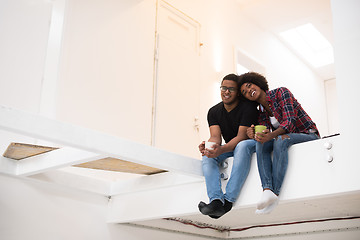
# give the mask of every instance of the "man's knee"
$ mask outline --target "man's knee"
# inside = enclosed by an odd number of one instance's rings
[[[235,151],[238,150],[249,150],[249,151],[254,148],[255,148],[255,144],[256,144],[255,140],[251,139],[246,140],[241,141],[236,145],[235,150]]]
[[[218,163],[216,159],[207,157],[208,156],[203,156],[202,159],[202,166],[205,167],[203,166],[214,165],[218,165]]]
[[[247,160],[248,158],[250,159],[252,154],[255,152],[255,148],[256,142],[255,140],[245,140],[238,143],[234,151],[234,162],[239,161]]]
[[[203,166],[207,164],[209,162],[209,158],[205,156],[202,156],[202,164]]]

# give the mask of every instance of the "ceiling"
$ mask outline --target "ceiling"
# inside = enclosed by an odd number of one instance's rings
[[[327,39],[334,47],[334,43],[331,8],[330,0],[270,0],[236,0],[240,7],[241,14],[244,14],[261,28],[273,34],[277,37],[279,32],[301,25],[308,23],[312,23]],[[310,68],[324,80],[335,78],[334,64],[329,65],[316,69],[313,68],[305,62]]]

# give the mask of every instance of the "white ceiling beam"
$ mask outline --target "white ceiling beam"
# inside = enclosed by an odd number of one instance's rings
[[[113,136],[93,130],[46,118],[41,116],[20,111],[2,106],[0,106],[0,129],[59,144],[99,154],[153,167],[195,176],[202,176],[201,161],[197,159],[184,156],[146,145],[130,141],[119,137]]]
[[[174,186],[203,182],[203,179],[195,177],[168,172],[152,175],[146,175],[113,181],[107,179],[97,178],[96,174],[92,176],[79,174],[75,171],[68,171],[65,169],[60,169],[48,171],[41,173],[28,176],[29,179],[34,179],[69,187],[83,190],[100,194],[105,196],[114,197],[121,194],[127,194],[133,192],[147,191],[157,189],[170,188]],[[97,172],[102,170],[93,170]]]
[[[60,186],[68,187],[74,189],[80,189],[84,191],[100,194],[106,196],[111,196],[111,182],[104,180],[81,175],[74,173],[64,171],[60,169],[58,170],[54,170],[34,175],[27,177],[27,179],[32,179],[53,184]]]
[[[0,159],[0,173],[2,173],[10,175],[16,175],[17,171],[17,162],[11,159],[9,159],[5,157],[1,156]]]
[[[123,223],[148,220],[169,217],[181,216],[199,214],[198,206],[199,200],[203,200],[207,199],[205,184],[202,180],[201,182],[192,183],[154,189],[150,191],[144,191],[134,192],[113,196],[109,202],[108,217],[108,223]]]
[[[112,183],[111,188],[111,195],[113,196],[126,193],[144,191],[152,189],[163,188],[186,184],[199,182],[203,182],[204,179],[185,175],[183,175],[171,172],[166,172],[164,173],[157,174],[146,176],[138,176],[138,177],[125,180],[121,179]]]

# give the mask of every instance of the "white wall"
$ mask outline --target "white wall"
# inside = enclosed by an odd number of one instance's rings
[[[340,125],[341,131],[348,140],[349,142],[357,142],[352,128],[351,123],[359,118],[356,104],[360,85],[358,70],[360,59],[360,48],[358,44],[360,39],[360,16],[356,13],[360,6],[360,2],[356,0],[346,0],[344,1],[332,0],[333,21],[335,38],[335,45],[334,49],[335,55],[337,82],[337,90],[339,102]]]
[[[0,224],[0,239],[15,240],[26,239],[33,240],[37,239],[42,240],[48,239],[55,240],[73,239],[82,240],[113,240],[117,239],[126,240],[138,240],[140,239],[153,240],[169,239],[178,240],[184,239],[185,235],[131,227],[118,224],[106,224],[107,214],[107,205],[108,199],[104,196],[97,195],[84,192],[36,182],[24,181],[21,179],[0,175],[0,188],[2,193],[0,199],[0,207],[1,211]],[[190,236],[185,237],[190,240],[205,239]]]
[[[334,54],[335,52],[337,95],[338,95],[340,131],[343,140],[340,148],[342,152],[341,154],[342,160],[339,164],[338,169],[341,172],[346,172],[345,176],[349,186],[353,185],[354,182],[359,182],[359,177],[358,170],[360,166],[358,159],[358,139],[353,129],[353,123],[358,121],[359,117],[359,112],[357,108],[358,93],[360,88],[360,76],[358,71],[360,60],[360,17],[357,10],[360,8],[360,2],[356,0],[347,0],[343,1],[337,0],[331,0],[333,15],[333,19],[335,39]],[[352,166],[351,169],[346,170],[347,166]]]
[[[38,0],[37,1],[19,0],[17,1],[1,1],[0,6],[0,65],[0,103],[6,106],[12,107],[35,113],[38,113],[40,100],[42,79],[43,75],[49,28],[49,22],[51,15],[52,3]]]
[[[15,1],[1,1],[0,4],[0,90],[0,104],[6,106],[34,113],[39,113],[43,77],[49,30],[49,22],[51,17],[52,7],[52,3],[48,1],[37,0],[33,1],[23,0]],[[0,150],[5,150],[9,142],[2,139],[9,139],[31,143],[35,140],[29,138],[1,131],[0,135],[4,138],[0,138]]]

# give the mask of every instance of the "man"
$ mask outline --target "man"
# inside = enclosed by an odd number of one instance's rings
[[[244,100],[240,100],[240,92],[238,82],[238,76],[234,74],[229,74],[223,78],[221,85],[221,102],[211,108],[208,112],[208,120],[210,135],[209,142],[215,142],[212,150],[206,149],[204,140],[199,146],[199,149],[202,154],[202,167],[206,182],[207,192],[210,201],[209,205],[201,201],[198,205],[200,212],[213,218],[218,218],[231,210],[233,204],[236,200],[245,181],[250,169],[251,154],[246,145],[246,141],[242,144],[242,140],[248,139],[246,132],[247,128],[256,123],[258,118],[257,104]],[[226,194],[223,193],[221,187],[221,180],[219,167],[224,160],[229,157],[234,157],[233,165],[230,177],[226,187]],[[222,137],[225,141],[225,145],[221,145]]]

